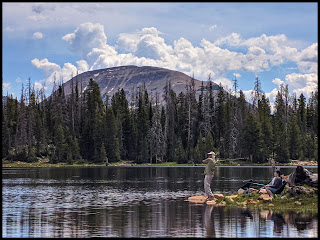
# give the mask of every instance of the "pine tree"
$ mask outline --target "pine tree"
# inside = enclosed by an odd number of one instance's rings
[[[180,139],[178,142],[177,153],[176,160],[177,158],[177,163],[180,164],[187,163],[187,159],[184,148],[183,147],[182,142]]]
[[[302,92],[298,100],[298,109],[297,114],[298,120],[298,124],[300,128],[301,133],[304,134],[306,133],[306,126],[307,122],[306,115],[306,99],[303,94]]]
[[[269,100],[270,99],[266,98],[265,94],[262,94],[261,98],[258,102],[258,117],[261,134],[261,157],[260,161],[263,162],[268,162],[268,158],[271,157],[273,145],[272,143],[273,141],[273,131],[271,121],[271,114],[270,116],[271,111],[270,107]]]
[[[285,123],[285,103],[283,99],[283,94],[279,90],[276,97],[275,106],[275,110],[274,117],[275,121],[274,125],[275,141],[275,149],[274,149],[276,156],[276,160],[281,163],[290,161],[289,160],[288,141],[288,135]]]
[[[289,151],[290,159],[298,159],[300,158],[301,150],[301,134],[297,121],[296,113],[293,113],[291,116],[290,120],[289,129]]]
[[[245,120],[245,124],[242,135],[242,144],[244,151],[244,155],[249,158],[250,161],[257,162],[259,161],[260,152],[261,150],[260,133],[260,129],[257,120],[254,115],[253,113],[248,113],[246,116]]]
[[[177,121],[176,116],[177,115],[176,108],[176,96],[175,92],[171,89],[171,84],[169,81],[166,86],[165,98],[166,104],[166,108],[165,115],[166,113],[165,132],[165,138],[167,143],[166,150],[166,160],[171,162],[175,160],[175,151],[177,138],[176,133],[176,125]]]
[[[64,130],[61,124],[59,124],[55,132],[55,142],[56,148],[54,160],[54,163],[61,162],[63,162],[66,156],[66,151],[68,148],[68,147],[65,140]]]
[[[217,98],[217,106],[215,107],[216,111],[216,129],[215,136],[217,136],[217,147],[222,149],[221,156],[222,157],[224,157],[223,142],[224,142],[225,130],[225,122],[226,124],[225,117],[226,116],[225,101],[226,99],[224,91],[221,84],[219,86],[219,90]]]
[[[152,163],[152,160],[154,156],[157,163],[158,156],[159,157],[163,158],[163,155],[165,147],[164,135],[162,131],[162,128],[160,120],[160,109],[158,105],[158,101],[156,101],[156,104],[152,118],[152,122],[150,130],[150,163]]]
[[[104,143],[101,144],[100,153],[100,159],[101,161],[106,163],[107,166],[109,164],[108,159],[106,153],[105,146],[104,148]]]
[[[212,134],[209,132],[205,138],[204,149],[204,154],[205,154],[204,158],[205,158],[207,153],[212,151],[216,151],[214,145],[214,140]]]
[[[117,137],[117,131],[116,122],[112,108],[106,106],[106,113],[105,122],[104,127],[105,125],[105,131],[104,138],[105,148],[108,158],[109,162],[115,162],[120,161],[120,156],[119,143]]]

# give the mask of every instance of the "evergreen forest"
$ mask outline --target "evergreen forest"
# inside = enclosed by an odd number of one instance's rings
[[[83,93],[78,87],[78,83],[72,83],[72,93],[66,97],[62,83],[54,88],[50,97],[46,98],[43,90],[36,90],[32,87],[30,82],[25,90],[22,84],[20,100],[7,96],[6,103],[2,103],[2,159],[13,161],[35,162],[42,158],[49,159],[51,163],[109,163],[124,160],[142,163],[174,162],[200,164],[209,151],[216,151],[219,159],[245,159],[254,163],[265,163],[272,159],[283,164],[292,160],[318,160],[318,89],[313,92],[307,101],[303,93],[298,96],[289,94],[287,86],[281,86],[277,94],[273,112],[271,109],[269,100],[261,89],[258,81],[254,88],[251,103],[247,102],[242,91],[225,91],[220,84],[218,94],[214,94],[211,80],[202,83],[201,93],[197,98],[193,80],[186,84],[186,91],[177,93],[172,90],[170,82],[167,82],[163,93],[151,95],[144,86],[135,89],[129,101],[124,90],[120,89],[112,96],[107,96],[103,103],[98,85],[92,78]],[[159,103],[159,94],[163,94],[164,102]]]

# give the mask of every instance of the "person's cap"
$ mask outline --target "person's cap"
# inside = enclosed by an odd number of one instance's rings
[[[211,155],[215,155],[215,152],[212,151],[208,153],[208,155],[213,154]]]

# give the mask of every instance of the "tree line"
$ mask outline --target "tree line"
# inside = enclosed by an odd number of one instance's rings
[[[92,78],[83,92],[77,81],[71,83],[71,95],[65,96],[63,84],[54,88],[50,97],[46,98],[43,89],[35,91],[30,82],[25,90],[22,84],[20,101],[7,95],[7,103],[2,105],[2,158],[7,160],[33,162],[41,158],[48,158],[52,163],[65,162],[70,164],[87,162],[91,163],[112,162],[127,160],[137,163],[177,162],[182,163],[201,163],[208,151],[216,151],[220,159],[235,158],[243,158],[256,163],[264,163],[272,159],[283,163],[293,159],[318,159],[318,90],[312,93],[307,103],[305,96],[301,93],[299,98],[289,94],[287,85],[282,85],[277,94],[273,113],[268,99],[257,81],[253,92],[252,103],[247,102],[242,90],[238,92],[225,91],[220,84],[217,94],[214,93],[212,81],[209,76],[208,81],[196,90],[193,77],[186,85],[186,91],[178,94],[172,90],[171,83],[167,82],[163,92],[164,104],[159,103],[159,93],[152,97],[143,84],[131,92],[131,100],[128,100],[124,89],[119,89],[111,98],[107,95],[104,103],[101,97],[99,86]],[[197,98],[196,91],[201,91]]]

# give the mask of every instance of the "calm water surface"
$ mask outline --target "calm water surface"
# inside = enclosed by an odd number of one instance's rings
[[[214,207],[204,204],[191,204],[185,200],[192,195],[204,195],[203,188],[203,167],[72,167],[68,168],[8,168],[2,169],[2,237],[318,237],[318,214],[313,211],[276,213],[272,211],[243,208]],[[262,183],[268,183],[272,177],[272,171],[270,167],[219,167],[211,185],[213,192],[218,193],[234,193],[243,185],[242,181],[251,178]],[[286,175],[294,171],[295,167],[281,167],[282,172]],[[319,168],[307,168],[317,173]]]

